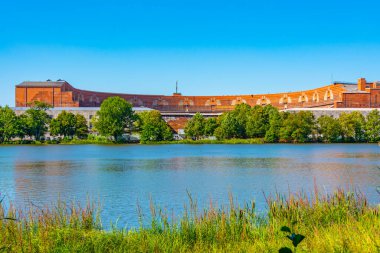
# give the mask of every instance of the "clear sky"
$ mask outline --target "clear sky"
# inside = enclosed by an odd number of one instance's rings
[[[303,90],[329,84],[331,80],[354,81],[361,76],[373,81],[380,79],[380,1],[327,0],[311,1],[236,0],[226,1],[149,0],[121,1],[110,0],[64,1],[13,0],[0,2],[0,105],[14,105],[14,85],[25,80],[65,79],[77,88],[113,92],[153,94],[171,94],[175,88],[175,81],[179,80],[179,90],[185,95],[199,95],[246,94]]]

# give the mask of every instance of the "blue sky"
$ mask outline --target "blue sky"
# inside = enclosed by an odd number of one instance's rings
[[[378,16],[379,1],[245,1],[238,0],[232,1],[150,1],[146,0],[132,1],[97,1],[2,1],[0,5],[0,105],[14,105],[14,85],[25,80],[65,79],[78,88],[114,92],[154,94],[172,94],[177,79],[183,95],[200,95],[245,94],[304,90],[328,84],[331,80],[352,81],[362,76],[374,81],[380,79],[380,20]]]

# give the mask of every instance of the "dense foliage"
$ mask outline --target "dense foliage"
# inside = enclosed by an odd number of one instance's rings
[[[332,117],[325,115],[320,116],[317,121],[318,126],[318,130],[320,134],[322,141],[327,142],[336,142],[340,141],[342,132],[341,127],[339,120]]]
[[[7,106],[5,107],[0,107],[0,142],[12,140],[11,139],[22,134],[21,132],[22,130],[20,124],[21,126],[21,118],[17,117],[14,111]]]
[[[173,138],[173,134],[171,129],[162,118],[160,112],[155,110],[140,113],[138,116],[139,121],[140,133],[141,142],[144,143],[152,141],[154,142],[161,141],[171,141]]]
[[[101,135],[88,134],[90,133],[87,120],[83,115],[62,111],[56,118],[52,119],[46,112],[50,107],[47,103],[36,102],[23,114],[17,116],[13,110],[7,106],[5,107],[0,107],[0,143],[39,143],[48,131],[53,138],[47,143],[97,143],[101,144],[130,141],[120,137],[127,133],[131,133],[132,130],[136,131],[140,131],[142,143],[146,142],[173,141],[173,132],[163,119],[159,111],[149,111],[136,115],[132,109],[132,105],[125,100],[119,97],[110,97],[103,102],[96,116],[92,121],[94,128],[90,132],[97,132]],[[212,124],[209,129],[213,130]]]
[[[245,104],[240,104],[232,111],[223,113],[216,119],[205,119],[201,114],[197,113],[192,119],[188,121],[185,131],[187,138],[195,140],[206,139],[214,135],[218,140],[260,138],[267,143],[284,142],[290,143],[321,142],[376,142],[380,141],[380,114],[378,110],[373,110],[365,118],[360,112],[342,113],[339,118],[324,115],[316,119],[312,113],[308,111],[300,111],[296,113],[282,112],[270,105],[264,106],[257,106],[251,107]]]
[[[42,102],[35,102],[33,106],[25,112],[24,117],[22,117],[23,122],[22,122],[25,127],[25,134],[31,137],[35,137],[35,140],[40,140],[48,130],[48,123],[49,125],[51,119],[47,113],[46,112],[50,107],[51,106],[47,104]]]
[[[378,110],[372,110],[368,115],[366,119],[365,128],[366,137],[369,142],[376,142],[380,141],[380,114]]]
[[[97,131],[102,135],[107,136],[111,136],[116,141],[128,130],[130,130],[136,118],[134,113],[132,109],[132,105],[124,99],[117,97],[109,97],[103,101],[97,114],[93,119],[94,126]]]
[[[0,142],[8,142],[14,138],[18,138],[22,139],[26,136],[32,137],[36,140],[40,140],[44,135],[48,129],[48,125],[50,121],[50,118],[46,111],[50,106],[46,104],[41,102],[35,102],[23,115],[17,116],[13,110],[7,106],[3,107],[0,107]]]
[[[17,139],[23,142],[27,136],[29,140],[41,141],[49,130],[51,136],[72,137],[84,138],[87,137],[88,131],[87,122],[83,115],[70,113],[65,111],[59,114],[56,119],[51,119],[46,111],[51,107],[48,104],[40,102],[36,102],[23,114],[17,116],[13,110],[7,106],[3,107],[0,107],[0,143],[8,143],[12,140]]]
[[[51,120],[50,125],[50,134],[53,136],[60,136],[73,138],[75,136],[79,138],[84,138],[87,136],[88,132],[87,122],[84,116],[79,114],[74,114],[70,112],[62,111],[57,117],[57,118]]]
[[[274,143],[281,142],[290,143],[323,142],[331,143],[336,142],[380,142],[380,114],[379,110],[373,110],[365,117],[359,112],[343,113],[337,118],[325,115],[316,119],[310,111],[301,111],[294,113],[279,110],[271,105],[250,107],[246,104],[239,104],[233,110],[222,114],[216,118],[206,118],[198,112],[190,119],[185,127],[185,134],[188,140],[202,143],[206,140],[210,140],[214,143],[228,142],[227,140],[241,139],[231,143]],[[51,136],[56,136],[71,140],[75,139],[78,143],[82,140],[86,143],[98,143],[97,138],[86,139],[89,132],[86,119],[81,115],[63,111],[55,119],[51,119],[46,111],[50,108],[48,104],[37,102],[23,114],[18,116],[10,107],[0,107],[0,143],[8,143],[12,140],[24,140],[25,136],[30,140],[40,141],[49,130]],[[94,127],[93,132],[98,133],[107,139],[99,140],[99,143],[110,142],[120,142],[131,141],[127,139],[121,138],[124,134],[140,131],[141,143],[154,142],[160,142],[173,143],[173,131],[163,119],[159,111],[154,110],[135,114],[132,109],[132,105],[120,97],[110,97],[103,102],[96,116],[92,120]],[[186,139],[180,143],[187,143]]]
[[[196,113],[187,123],[185,130],[186,135],[190,136],[196,139],[197,140],[205,136],[206,129],[205,126],[206,120],[202,114],[198,113]]]

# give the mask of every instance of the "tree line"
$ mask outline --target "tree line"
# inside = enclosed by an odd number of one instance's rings
[[[92,120],[95,131],[104,136],[111,137],[115,142],[124,141],[123,136],[125,133],[140,132],[140,141],[144,143],[149,142],[168,141],[173,140],[173,134],[172,130],[163,119],[159,111],[154,110],[146,111],[136,114],[132,109],[132,104],[119,97],[110,97],[103,101],[100,107],[100,109]]]
[[[135,131],[140,133],[142,142],[157,141],[169,141],[173,139],[173,135],[171,129],[162,118],[160,112],[153,110],[144,112],[137,114],[133,112],[131,104],[125,100],[119,97],[110,97],[103,101],[99,110],[90,122],[94,127],[89,131],[87,119],[82,115],[63,111],[53,120],[46,111],[52,107],[50,105],[42,102],[35,102],[23,114],[17,115],[9,106],[0,107],[0,143],[9,143],[16,139],[25,140],[28,136],[28,140],[40,141],[44,139],[45,134],[49,132],[51,136],[69,140],[74,138],[79,139],[85,139],[89,137],[90,132],[95,132],[103,136],[107,137],[109,141],[118,142],[125,142],[124,134],[129,134]]]
[[[214,136],[220,140],[238,138],[242,139],[253,138],[263,138],[265,142],[272,143],[280,142],[291,143],[320,142],[376,142],[380,141],[380,115],[378,110],[373,110],[365,117],[359,112],[343,113],[337,118],[328,115],[324,115],[316,119],[312,112],[307,111],[293,112],[280,111],[276,108],[270,105],[264,106],[256,106],[252,107],[246,104],[241,104],[236,106],[234,110],[224,113],[217,118],[206,118],[199,113],[195,114],[193,118],[189,120],[185,128],[186,137],[197,140]]]
[[[251,107],[245,103],[236,106],[234,110],[224,113],[216,118],[206,118],[200,113],[195,114],[187,123],[185,127],[185,134],[188,139],[199,140],[214,137],[219,140],[238,139],[249,139],[260,138],[269,143],[283,142],[287,143],[324,142],[380,142],[380,114],[378,110],[373,110],[365,117],[359,112],[343,113],[337,118],[325,115],[316,119],[312,113],[307,111],[301,111],[296,113],[282,112],[270,105]],[[63,111],[53,120],[46,111],[51,107],[47,104],[42,102],[35,102],[25,113],[18,115],[8,106],[0,107],[0,143],[6,143],[16,139],[24,140],[27,136],[29,140],[41,141],[48,131],[53,136],[63,139],[87,139],[92,131],[114,142],[124,142],[128,140],[124,136],[133,132],[138,132],[142,143],[173,140],[173,131],[163,119],[159,111],[153,110],[136,114],[132,109],[132,104],[119,97],[111,97],[104,100],[96,114],[91,121],[93,128],[89,130],[87,121],[83,115]]]
[[[49,131],[52,136],[59,136],[71,138],[75,136],[79,138],[83,138],[87,137],[89,130],[88,132],[87,122],[84,116],[79,114],[75,114],[64,111],[58,115],[57,119],[52,119],[46,112],[51,106],[42,102],[34,102],[31,106],[25,113],[18,115],[10,108],[8,106],[0,107],[0,143],[9,142],[16,138],[23,140],[27,137],[34,140],[39,141],[44,139],[45,134]]]

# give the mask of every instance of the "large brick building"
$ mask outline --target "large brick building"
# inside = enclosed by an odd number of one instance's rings
[[[335,107],[338,108],[380,108],[380,83],[376,82],[368,83],[363,77],[358,80],[357,88],[355,90],[343,92],[340,101],[335,101]]]
[[[236,95],[214,96],[186,96],[179,93],[175,93],[169,96],[163,95],[147,95],[110,93],[82,90],[75,88],[67,82],[63,80],[39,82],[31,82],[27,81],[20,84],[16,85],[15,107],[28,107],[34,101],[42,101],[50,104],[54,107],[99,107],[103,100],[111,96],[119,96],[130,102],[136,107],[146,107],[159,110],[163,112],[221,112],[233,109],[235,105],[242,103],[246,103],[252,106],[257,105],[265,105],[270,104],[280,109],[295,108],[335,107],[342,108],[376,108],[380,107],[380,83],[375,82],[369,83],[363,78],[359,78],[358,83],[352,83],[336,82],[332,84],[318,88],[302,91],[271,94],[256,94]]]

